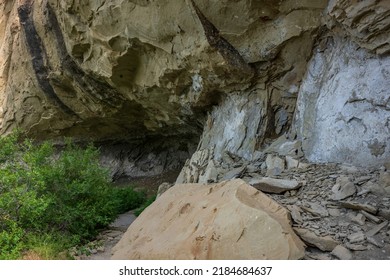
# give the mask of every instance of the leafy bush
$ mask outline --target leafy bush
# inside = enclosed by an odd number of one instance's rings
[[[56,152],[52,143],[46,142],[38,145],[29,140],[20,141],[17,133],[0,139],[0,246],[1,250],[0,259],[14,258],[27,246],[22,244],[32,240],[31,236],[51,235],[56,236],[61,235],[72,244],[87,240],[95,236],[98,229],[106,226],[115,218],[118,213],[139,207],[145,201],[145,194],[136,192],[130,188],[117,189],[112,187],[108,175],[108,171],[100,166],[98,161],[99,151],[91,145],[85,148],[81,148],[68,141],[61,152]]]

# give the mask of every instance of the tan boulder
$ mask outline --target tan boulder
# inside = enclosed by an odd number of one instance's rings
[[[241,178],[209,185],[195,184],[182,184],[173,186],[162,195],[137,218],[114,248],[112,259],[301,259],[304,255],[304,244],[295,234],[290,226],[287,210],[264,194],[247,184]]]

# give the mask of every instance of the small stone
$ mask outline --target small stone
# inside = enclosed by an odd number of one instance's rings
[[[299,169],[305,170],[308,169],[310,165],[306,163],[300,162],[299,161],[298,168]]]
[[[266,159],[267,170],[266,175],[267,176],[271,176],[280,175],[281,173],[285,168],[285,161],[282,159],[276,156],[269,154]]]
[[[294,230],[306,243],[319,249],[323,251],[332,251],[339,243],[330,236],[319,236],[317,235],[313,232],[307,229],[298,228],[294,228]]]
[[[368,249],[367,247],[361,244],[356,244],[346,243],[345,246],[349,249],[355,251],[364,251]]]
[[[388,225],[388,221],[385,221],[380,224],[375,226],[370,230],[366,232],[366,236],[369,237],[371,237],[378,233],[380,231]]]
[[[303,222],[303,220],[301,214],[300,215],[301,209],[297,206],[295,205],[287,206],[287,207],[290,211],[291,216],[294,222],[298,224],[302,224]]]
[[[299,162],[299,161],[295,159],[290,156],[286,156],[286,166],[288,170],[291,169],[298,168]]]
[[[356,232],[358,233],[354,233],[348,236],[347,237],[350,243],[358,243],[364,241],[366,238],[363,232]]]
[[[240,166],[242,167],[235,168],[229,171],[224,175],[222,179],[223,181],[228,180],[230,180],[236,178],[240,178],[245,171],[246,170],[246,166]]]
[[[311,259],[318,260],[332,260],[332,258],[329,254],[323,253],[307,253],[307,257],[308,255]]]
[[[335,217],[339,217],[341,214],[339,209],[335,208],[329,208],[328,211],[330,216]]]
[[[351,220],[354,222],[362,226],[365,225],[366,218],[363,214],[359,213],[355,216],[353,216],[352,215]]]
[[[388,209],[380,209],[378,213],[378,215],[388,220],[390,220],[390,210]]]
[[[371,237],[367,237],[367,241],[375,246],[379,248],[383,248],[385,244],[384,245],[384,241],[380,239],[375,237],[376,236],[369,236]]]
[[[381,171],[383,172],[380,172],[379,179],[379,183],[384,187],[386,187],[390,186],[390,171],[385,172]]]
[[[349,182],[343,185],[337,184],[335,184],[332,189],[333,194],[331,198],[334,200],[341,200],[351,196],[355,194],[356,192],[356,188],[353,183]]]
[[[305,207],[301,207],[306,211],[311,213],[311,214],[323,217],[325,217],[329,216],[329,214],[327,208],[324,207],[319,204],[315,203],[309,203],[310,207],[311,208]]]
[[[366,218],[375,223],[379,223],[381,220],[375,216],[363,210],[361,212]]]
[[[362,176],[357,178],[356,178],[354,182],[356,184],[360,186],[361,185],[365,183],[371,179],[371,176]]]
[[[343,260],[348,260],[352,259],[352,255],[350,251],[346,248],[340,245],[337,245],[333,250],[331,253],[333,255],[337,257],[338,259]]]
[[[377,195],[380,196],[384,195],[386,192],[384,186],[374,183],[370,181],[363,186],[363,190],[361,191],[367,191]]]
[[[341,165],[340,167],[342,171],[344,171],[348,173],[357,173],[359,171],[357,167],[353,166],[345,165]]]
[[[91,249],[90,252],[91,254],[95,254],[98,253],[97,249]]]
[[[114,238],[123,234],[124,233],[120,231],[116,231],[112,230],[114,231],[109,231],[104,235],[108,235],[106,236]]]

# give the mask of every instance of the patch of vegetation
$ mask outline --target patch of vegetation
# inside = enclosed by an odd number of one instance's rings
[[[60,252],[89,240],[96,236],[98,230],[107,226],[118,214],[141,206],[146,200],[144,193],[136,192],[130,187],[120,189],[113,187],[110,181],[107,170],[100,166],[98,161],[99,151],[91,145],[84,148],[78,147],[69,140],[61,152],[57,152],[51,142],[36,144],[31,140],[27,139],[22,141],[17,133],[1,138],[0,139],[0,259],[16,259],[21,257],[24,252],[34,252],[44,258],[50,259]]]

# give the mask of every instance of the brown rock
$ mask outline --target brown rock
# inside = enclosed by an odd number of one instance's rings
[[[304,245],[291,229],[287,210],[265,195],[239,179],[210,185],[192,184],[174,185],[142,213],[129,228],[117,245],[113,249],[113,259],[298,259],[304,257]]]

